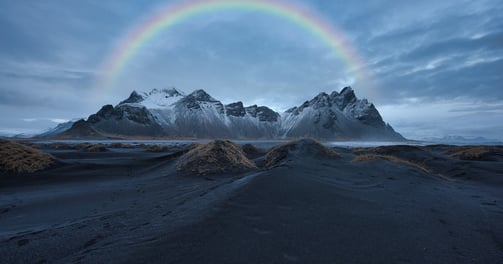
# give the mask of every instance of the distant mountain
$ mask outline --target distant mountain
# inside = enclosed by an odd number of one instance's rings
[[[496,139],[490,139],[483,137],[467,137],[452,135],[448,136],[440,137],[432,137],[421,139],[424,141],[437,143],[448,144],[503,144],[503,142],[500,141]]]
[[[4,133],[0,132],[0,138],[16,138],[20,139],[25,138],[30,138],[35,136],[35,134],[31,133]]]
[[[60,134],[70,129],[79,119],[75,119],[70,121],[58,124],[56,127],[49,129],[35,136],[36,137],[41,138],[48,137],[52,137]]]
[[[10,133],[0,132],[0,138],[9,138],[15,135],[16,134]]]
[[[129,97],[115,106],[105,105],[97,113],[92,115],[84,122],[86,129],[82,131],[83,123],[75,124],[65,132],[66,137],[73,134],[83,136],[82,132],[86,131],[98,135],[129,136],[215,138],[252,139],[271,139],[305,137],[314,137],[324,139],[383,140],[405,140],[390,125],[385,123],[374,105],[370,103],[365,99],[361,100],[357,98],[351,87],[346,87],[341,92],[321,93],[314,98],[281,114],[274,111],[266,106],[244,106],[242,102],[237,102],[225,105],[202,90],[197,90],[187,95],[175,89],[155,89],[147,93],[133,91]]]

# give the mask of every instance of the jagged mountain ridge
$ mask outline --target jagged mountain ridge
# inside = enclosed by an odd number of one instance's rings
[[[299,106],[293,107],[281,114],[276,112],[268,107],[254,105],[246,106],[240,101],[224,105],[203,90],[197,90],[187,95],[174,88],[168,89],[155,89],[149,92],[140,92],[133,91],[129,97],[115,106],[105,105],[97,113],[92,115],[85,121],[89,127],[102,134],[130,136],[217,138],[252,139],[270,139],[308,137],[314,137],[324,139],[385,140],[405,140],[402,136],[393,130],[391,126],[385,123],[374,105],[370,103],[365,99],[359,100],[351,87],[346,87],[339,93],[334,91],[330,94],[322,93]]]

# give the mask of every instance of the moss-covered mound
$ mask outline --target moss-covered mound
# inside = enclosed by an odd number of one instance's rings
[[[222,173],[243,171],[256,168],[255,164],[247,158],[240,146],[228,140],[216,140],[203,144],[198,144],[193,146],[192,149],[180,157],[176,165],[177,170],[189,174],[200,175],[204,175]]]
[[[31,173],[48,168],[54,163],[54,159],[51,155],[44,152],[39,149],[23,145],[13,141],[0,139],[0,171],[6,171],[18,173]]]
[[[333,150],[323,145],[317,141],[313,139],[306,138],[292,141],[275,147],[268,152],[265,157],[265,166],[270,167],[279,164],[283,160],[288,157],[298,157],[302,158],[306,157],[325,158],[337,158],[340,156]]]

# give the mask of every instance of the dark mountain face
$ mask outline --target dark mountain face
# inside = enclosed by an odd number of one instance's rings
[[[237,103],[232,103],[225,106],[226,111],[226,115],[229,116],[242,117],[246,115],[246,111],[244,107],[242,102],[235,102]]]
[[[265,106],[244,106],[242,102],[237,102],[225,105],[202,90],[198,90],[186,95],[175,89],[155,89],[147,93],[140,93],[133,91],[129,97],[116,106],[106,105],[96,113],[89,117],[86,124],[98,132],[115,135],[136,136],[162,136],[207,138],[222,137],[241,139],[272,139],[298,137],[313,137],[327,139],[341,139],[403,140],[404,138],[385,123],[374,105],[365,100],[358,99],[351,87],[346,87],[339,93],[334,91],[330,94],[322,93],[298,106],[291,108],[282,114],[280,114]]]
[[[246,106],[245,111],[253,117],[259,119],[259,121],[272,122],[277,122],[280,117],[278,113],[267,107],[263,106],[252,105],[252,106],[247,107]]]
[[[95,114],[89,116],[87,123],[99,131],[101,131],[106,134],[116,135],[139,136],[159,136],[163,135],[163,129],[157,122],[154,117],[146,107],[135,107],[125,103],[114,107],[111,105],[105,105]]]
[[[80,121],[75,122],[70,129],[58,135],[59,137],[64,138],[103,138],[103,135],[94,129],[94,127],[87,122],[83,120],[78,120]]]
[[[203,105],[207,104],[211,104],[215,106],[218,112],[218,113],[223,114],[224,112],[224,107],[222,103],[212,97],[203,90],[197,90],[192,93],[182,98],[177,104],[182,107],[186,107],[188,109],[200,110]]]

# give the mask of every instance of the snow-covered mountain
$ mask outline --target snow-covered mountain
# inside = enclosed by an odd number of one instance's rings
[[[339,93],[335,91],[329,95],[323,92],[319,94],[309,101],[304,102],[301,106],[291,108],[282,115],[282,136],[287,137],[302,137],[315,135],[316,137],[325,138],[357,139],[380,140],[403,140],[404,138],[393,130],[391,126],[385,123],[374,105],[370,103],[365,99],[357,99],[353,90],[351,87],[346,87]]]
[[[48,129],[45,131],[35,136],[35,137],[39,137],[41,138],[46,137],[50,137],[55,136],[64,132],[70,129],[76,122],[80,120],[81,119],[75,119],[62,123],[59,124],[55,127]]]
[[[334,92],[330,94],[322,93],[301,105],[290,109],[280,114],[265,106],[244,106],[242,102],[237,102],[225,105],[202,90],[197,90],[187,95],[173,88],[160,90],[155,89],[147,93],[133,91],[129,97],[115,106],[105,105],[97,113],[92,115],[85,121],[89,127],[104,135],[122,136],[160,136],[206,138],[263,139],[291,138],[300,137],[313,137],[325,139],[342,139],[405,140],[402,136],[394,131],[392,127],[384,122],[376,108],[365,99],[361,100],[357,99],[352,88],[346,87],[340,93]]]

